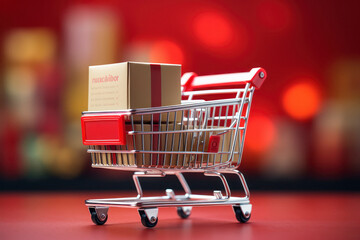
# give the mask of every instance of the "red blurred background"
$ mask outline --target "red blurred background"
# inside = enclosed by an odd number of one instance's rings
[[[94,179],[100,184],[127,177],[118,173],[90,169],[90,158],[82,145],[80,123],[81,112],[87,110],[87,96],[88,66],[126,61],[139,61],[181,63],[183,72],[193,71],[201,75],[248,71],[253,67],[261,66],[267,70],[268,78],[260,90],[256,91],[251,111],[241,170],[254,181],[260,179],[258,188],[268,187],[277,189],[286,186],[290,188],[312,188],[316,182],[321,182],[320,187],[331,188],[340,182],[339,189],[358,189],[360,178],[360,43],[358,11],[360,2],[271,0],[237,1],[116,1],[112,0],[72,1],[27,1],[1,0],[0,7],[0,180],[5,189],[20,189],[59,188],[73,184],[80,188],[88,188],[88,180]]]

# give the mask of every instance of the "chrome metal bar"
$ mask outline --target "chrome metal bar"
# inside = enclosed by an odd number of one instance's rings
[[[161,136],[160,134],[156,135],[158,136],[158,140],[157,147],[160,152],[161,150]],[[162,128],[161,123],[162,123],[161,112],[159,115],[159,121],[158,132],[161,131],[161,126]],[[160,160],[160,154],[158,154],[157,157],[157,166],[159,166]]]
[[[243,101],[242,99],[241,104],[239,109],[239,113],[241,114],[243,110],[244,104],[244,100],[249,90],[250,85],[248,82],[245,87],[243,98]],[[231,153],[229,157],[229,161],[233,158],[233,154],[235,147],[234,141],[232,141],[231,149]],[[237,136],[240,128],[235,129],[234,139],[236,139]],[[237,125],[239,127],[240,123],[240,118],[238,118]],[[247,126],[244,126],[244,130],[246,127]],[[242,148],[243,146],[243,141],[242,143]],[[246,123],[246,118],[245,121]]]
[[[197,154],[195,155],[204,154],[214,155],[219,154],[227,154],[230,152],[210,152],[192,151],[151,151],[133,150],[96,150],[88,149],[87,152],[90,153],[118,153],[133,154],[137,153],[152,154],[172,154],[170,153],[177,154],[186,154],[184,155],[191,154]]]
[[[141,199],[143,196],[143,192],[139,179],[139,177],[163,177],[167,175],[163,172],[154,173],[144,172],[134,172],[133,176],[133,180],[138,194],[137,197],[139,199]]]
[[[144,145],[145,147],[144,140],[144,135],[142,135],[141,138],[141,150],[144,150]],[[143,116],[141,116],[141,131],[144,131],[144,127],[143,122],[144,122],[143,120]],[[142,154],[142,165],[145,166],[145,154]]]
[[[229,107],[229,105],[227,105],[226,108],[225,117],[224,124],[224,128],[226,128],[227,123],[227,119]],[[222,146],[221,147],[221,151],[223,151],[224,147],[225,140],[225,136],[223,136]],[[222,157],[223,157],[221,154],[220,159],[220,163],[222,163]]]
[[[204,129],[204,125],[202,124],[203,118],[203,109],[200,109],[199,125],[199,128],[203,130]],[[199,132],[199,134],[197,136],[196,151],[199,151],[200,140],[203,134],[203,132]]]
[[[218,117],[220,117],[216,120],[218,121],[217,128],[218,130],[220,127],[220,121],[221,123],[220,118],[222,115],[222,107],[224,106],[220,106],[219,108],[219,112],[218,115],[219,113]],[[213,158],[213,165],[215,165],[215,160],[216,160],[214,155]]]
[[[221,179],[224,186],[226,195],[225,199],[229,199],[231,197],[231,193],[230,188],[227,181],[225,177],[222,173],[216,171],[210,172],[210,171],[208,172],[204,172],[204,175],[207,176],[215,176],[220,178]]]
[[[183,104],[168,106],[156,107],[131,110],[131,114],[138,115],[155,114],[153,113],[180,111],[178,110],[189,109],[200,108],[205,107],[217,105],[215,106],[222,106],[230,104],[235,104],[242,100],[240,99],[236,99],[232,98],[234,99],[225,99],[208,101]]]
[[[240,94],[245,90],[243,89],[240,90],[240,88],[237,92],[235,99],[236,98],[240,98]]]
[[[163,113],[188,109],[205,107],[210,106],[219,106],[231,104],[237,104],[242,99],[233,98],[231,99],[226,99],[214,100],[210,101],[198,102],[194,101],[194,103],[183,104],[167,106],[158,107],[144,108],[125,110],[119,110],[113,111],[115,110],[103,111],[86,111],[82,112],[82,115],[94,116],[98,115],[102,115],[102,116],[118,114],[135,115],[142,115],[158,113]]]
[[[151,114],[151,124],[150,126],[152,134],[150,136],[150,149],[152,150],[154,149],[154,145],[153,141],[154,137],[154,134],[157,134],[154,132],[153,125],[153,114]],[[153,154],[150,154],[150,164],[148,165],[153,165]]]
[[[129,131],[128,134],[131,135],[142,135],[161,134],[165,134],[180,133],[180,132],[187,133],[185,132],[192,133],[213,132],[219,132],[223,131],[225,133],[231,130],[235,130],[239,128],[235,127],[226,127],[228,128],[223,127],[225,128],[221,128],[203,129],[192,129],[186,130],[160,131]],[[244,129],[242,128],[240,127],[240,129]]]
[[[217,206],[249,204],[249,200],[245,198],[233,197],[228,198],[230,199],[217,199],[213,196],[209,195],[202,195],[192,194],[187,197],[185,196],[179,196],[177,195],[175,200],[171,199],[167,196],[144,197],[140,199],[132,197],[133,198],[107,199],[91,199],[85,201],[86,206],[91,207],[95,207],[99,206],[104,207],[121,207],[144,208],[165,207],[198,206]]]
[[[233,138],[233,131],[230,131],[230,137],[229,135],[230,142],[228,144],[227,148],[230,153],[231,146],[231,139],[234,139],[233,141],[235,140],[236,142],[236,138],[235,137]],[[236,109],[237,105],[232,105],[232,116],[235,116],[236,113]],[[233,127],[235,125],[237,121],[233,121],[230,126],[231,127]],[[230,158],[230,154],[228,156],[228,161],[229,163],[232,159]],[[239,112],[237,115],[237,116],[239,119],[241,114]],[[241,126],[237,126],[238,128]]]
[[[210,129],[213,129],[214,122],[215,118],[216,106],[213,106],[212,109],[213,109],[212,116],[211,125]],[[210,155],[208,155],[207,160],[207,165],[206,165],[208,168],[210,160]],[[211,132],[213,131],[209,132],[209,138],[212,136],[213,132]]]
[[[166,133],[165,136],[164,151],[165,152],[167,151],[168,133]],[[169,127],[169,111],[166,116],[166,131],[168,131]],[[165,154],[163,156],[163,162],[165,162],[166,158],[167,155]]]
[[[91,159],[93,165],[94,163],[94,156],[95,155],[91,154]],[[89,146],[88,149],[92,149],[93,146]]]
[[[185,140],[184,151],[188,150],[187,149],[188,136],[188,132],[186,131],[185,134]],[[183,161],[182,165],[184,168],[185,164],[185,157],[187,156],[183,155]],[[189,130],[189,121],[187,121],[186,124],[186,130],[188,130]],[[187,116],[191,115],[190,114],[190,110],[187,110]]]
[[[182,173],[180,172],[176,172],[175,174],[182,186],[187,196],[191,194],[191,190],[189,186]]]
[[[246,181],[242,173],[239,171],[235,169],[222,169],[218,171],[222,173],[234,174],[238,176],[241,182],[242,186],[244,190],[246,200],[247,199],[251,198],[250,197],[250,192],[247,185]]]
[[[237,175],[238,175],[240,179],[245,192],[246,197],[249,198],[250,198],[250,192],[248,188],[247,184],[243,175],[241,172],[237,171]]]
[[[197,120],[196,122],[196,107],[193,111],[194,119],[192,126],[193,126],[193,130],[195,130]],[[195,135],[194,137],[194,132],[192,132],[191,135],[190,148],[190,152],[192,152],[194,139]],[[192,156],[191,155],[188,163],[188,166],[190,166],[190,164]]]
[[[182,94],[183,96],[198,95],[216,94],[231,93],[236,93],[241,92],[244,90],[242,89],[222,89],[220,90],[203,90],[199,91],[183,92]]]
[[[207,108],[205,110],[204,122],[204,126],[203,129],[207,129],[208,125],[209,118],[211,107]],[[202,152],[205,152],[205,146],[206,142],[205,144],[207,132],[206,130],[202,135],[203,135],[202,138],[203,139],[202,142]],[[203,164],[204,155],[202,155],[201,158],[200,166],[204,165]],[[200,141],[201,143],[201,138]]]
[[[174,151],[174,139],[175,141],[174,137],[175,139],[174,133],[172,133],[171,148],[170,146],[171,151]],[[176,117],[177,113],[175,110],[174,114],[173,129],[174,132],[176,129]],[[171,154],[170,157],[170,163],[172,163],[173,159],[173,154]],[[171,167],[171,164],[170,165]]]
[[[182,131],[179,135],[178,150],[179,151],[181,151],[181,143],[183,134]],[[181,131],[183,129],[183,125],[184,111],[181,111],[181,120],[180,127]],[[181,155],[177,154],[176,164],[178,167],[179,163],[179,156]]]
[[[246,116],[243,129],[243,133],[241,141],[241,145],[239,151],[239,161],[237,165],[238,167],[241,163],[241,160],[243,151],[245,138],[247,125],[249,116],[250,110],[252,99],[254,92],[254,88],[252,88],[249,94],[249,99],[250,99],[247,107]],[[240,113],[242,110],[241,108],[241,110]]]
[[[143,193],[140,182],[137,175],[134,173],[132,177],[133,177],[133,180],[138,194],[137,197],[139,200],[142,196],[143,198]]]

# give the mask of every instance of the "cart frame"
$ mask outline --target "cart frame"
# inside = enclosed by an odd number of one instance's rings
[[[250,201],[250,193],[243,174],[237,169],[241,163],[242,154],[249,115],[254,89],[260,87],[266,76],[266,72],[261,68],[256,68],[247,73],[217,75],[202,77],[198,77],[194,74],[184,74],[182,80],[182,93],[184,100],[181,105],[119,111],[83,112],[82,123],[84,145],[90,145],[88,151],[92,156],[92,167],[130,171],[134,172],[133,179],[137,192],[137,197],[127,198],[97,199],[86,200],[85,204],[89,209],[93,222],[98,225],[104,224],[107,220],[109,207],[126,207],[137,208],[140,215],[142,224],[147,227],[154,227],[158,220],[158,207],[177,207],[177,213],[182,218],[189,217],[192,207],[199,206],[232,205],[238,222],[246,222],[250,219],[252,208]],[[100,118],[128,120],[131,130],[126,132],[128,142],[125,147],[107,149],[105,142],[111,146],[111,142],[98,139],[99,141],[86,142],[86,120],[93,121]],[[144,197],[139,178],[150,177],[164,177],[168,175],[175,175],[179,181],[185,193],[184,195],[176,195],[172,189],[166,189],[165,196]],[[182,172],[200,172],[206,176],[219,177],[224,187],[224,196],[220,190],[214,190],[213,195],[201,195],[193,194]],[[231,195],[231,191],[225,174],[236,174],[240,180],[244,193],[243,197],[235,197]],[[203,96],[218,95],[220,99],[209,101],[196,100]],[[215,151],[210,150],[211,136],[215,136],[216,143],[223,146],[217,146]],[[221,99],[224,94],[232,94],[236,96],[229,99]],[[143,130],[147,118],[149,130]],[[234,86],[238,88],[231,88],[221,89],[222,86]],[[136,129],[136,122],[140,119],[139,129]],[[209,142],[208,150],[206,150],[206,141]],[[221,82],[211,81],[220,78]],[[133,140],[130,147],[128,139]],[[125,139],[120,139],[122,146]],[[145,145],[148,139],[150,144]],[[166,123],[161,123],[164,118]],[[99,150],[96,146],[102,146]],[[119,159],[123,160],[119,165]]]

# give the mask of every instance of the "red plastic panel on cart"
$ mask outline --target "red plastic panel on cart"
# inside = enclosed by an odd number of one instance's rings
[[[210,136],[208,147],[208,152],[210,152],[217,153],[219,150],[220,136],[215,135],[211,135],[213,136]]]
[[[125,115],[116,115],[114,116],[83,116],[81,119],[82,130],[83,144],[86,145],[126,145],[126,138],[125,121],[124,119]]]

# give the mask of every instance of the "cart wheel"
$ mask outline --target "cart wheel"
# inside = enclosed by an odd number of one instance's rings
[[[108,218],[108,214],[107,213],[105,214],[106,213],[101,213],[100,218],[99,217],[95,209],[96,208],[89,208],[89,209],[91,216],[92,221],[97,225],[101,225],[105,224]]]
[[[240,207],[238,206],[233,206],[233,207],[235,214],[237,220],[242,223],[246,223],[250,218],[251,217],[251,213],[249,213],[246,215],[244,215]]]
[[[182,219],[186,219],[190,216],[191,212],[191,207],[177,207],[177,213]]]
[[[150,228],[155,227],[157,225],[158,219],[157,217],[151,217],[151,220],[149,220],[144,210],[138,210],[141,218],[141,222],[143,225],[144,226]]]

